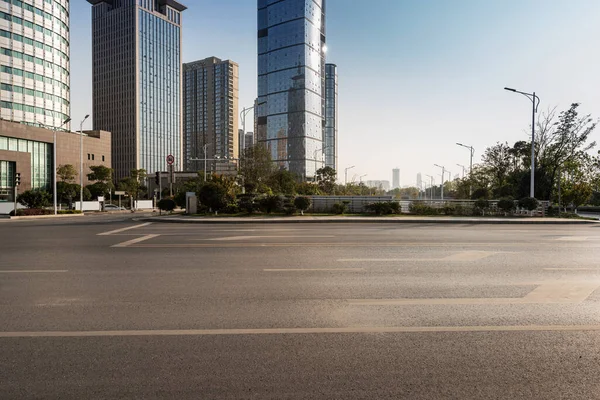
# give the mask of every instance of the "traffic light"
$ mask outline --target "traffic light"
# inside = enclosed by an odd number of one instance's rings
[[[155,181],[156,185],[160,185],[160,172],[155,172]]]
[[[21,181],[21,175],[20,173],[16,173],[15,175],[14,184],[15,187],[20,185]]]

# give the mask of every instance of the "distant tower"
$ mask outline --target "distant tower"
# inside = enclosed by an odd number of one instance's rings
[[[423,174],[419,173],[417,175],[417,186],[418,188],[422,188],[422,175]]]
[[[392,170],[393,174],[392,184],[392,188],[395,189],[400,187],[400,169],[398,168],[396,168]]]

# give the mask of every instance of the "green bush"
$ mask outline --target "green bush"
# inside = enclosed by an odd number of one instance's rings
[[[18,203],[30,209],[40,209],[49,206],[52,199],[52,195],[46,191],[40,190],[28,190],[18,195],[17,199]]]
[[[412,202],[409,208],[409,210],[411,214],[420,215],[437,215],[439,214],[439,210],[435,208],[425,204],[417,202]]]
[[[198,198],[200,202],[203,206],[208,208],[215,212],[219,211],[228,205],[230,203],[228,201],[227,190],[223,185],[213,182],[208,182],[201,187],[198,194]]]
[[[400,214],[401,210],[400,204],[397,202],[393,202],[389,201],[387,202],[376,202],[365,205],[365,210],[368,212],[372,212],[377,215],[381,215]]]
[[[238,214],[240,211],[240,209],[237,203],[230,203],[222,209],[221,210],[222,213],[229,214]]]
[[[477,215],[478,214],[480,213],[484,215],[486,210],[488,210],[490,206],[490,204],[488,200],[481,198],[477,200],[476,200],[474,204],[474,211]]]
[[[176,204],[174,200],[170,198],[164,198],[159,201],[158,200],[157,206],[160,210],[170,212],[174,210],[176,206]]]
[[[442,209],[443,214],[446,215],[455,215],[457,214],[457,210],[455,206],[451,204],[447,203],[446,203]]]
[[[519,200],[519,207],[523,208],[529,211],[531,211],[536,210],[538,206],[538,202],[537,199],[531,197],[527,197]]]
[[[331,210],[333,214],[341,215],[347,212],[348,211],[348,207],[346,203],[345,205],[345,202],[337,202],[339,203],[334,203]]]
[[[186,202],[186,193],[185,191],[181,191],[175,195],[173,199],[175,202],[176,206],[181,207],[179,208],[185,209],[187,205]]]
[[[79,214],[83,213],[79,210],[61,210],[57,212],[57,214],[62,215]]]
[[[26,209],[18,209],[17,212],[16,216],[34,216],[51,215],[53,214],[53,210],[42,209],[36,208],[30,208]],[[14,210],[9,213],[10,216],[14,216]]]
[[[280,196],[276,195],[267,195],[259,200],[259,205],[261,210],[269,214],[273,212],[278,212],[282,210],[283,200]]]
[[[292,196],[287,196],[283,202],[283,210],[286,215],[291,215],[295,214],[296,210],[296,207],[294,203],[294,197]]]
[[[294,204],[297,209],[300,210],[301,214],[304,215],[304,211],[306,211],[310,208],[311,204],[311,200],[309,197],[303,196],[299,196],[294,199]]]
[[[498,201],[497,206],[499,209],[506,213],[510,213],[515,210],[516,207],[514,199],[510,198],[503,198]]]
[[[255,195],[251,194],[243,194],[238,196],[238,206],[240,210],[250,214],[257,210],[258,206],[256,202],[256,198]]]

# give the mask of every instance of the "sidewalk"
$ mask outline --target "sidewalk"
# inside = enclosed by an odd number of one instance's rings
[[[496,218],[474,217],[444,217],[398,216],[389,217],[363,216],[279,216],[272,217],[266,216],[231,217],[206,217],[178,215],[174,216],[159,216],[147,218],[140,218],[136,220],[147,222],[172,223],[228,224],[237,224],[252,223],[256,224],[281,223],[404,223],[421,224],[425,223],[438,224],[523,224],[540,225],[544,224],[565,225],[600,224],[600,221],[554,218],[525,217],[521,218]]]

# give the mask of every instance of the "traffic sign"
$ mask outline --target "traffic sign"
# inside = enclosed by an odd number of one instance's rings
[[[168,165],[172,165],[174,163],[175,159],[173,155],[168,155],[166,159]]]
[[[124,191],[115,191],[114,194],[117,195],[126,195],[126,192]]]

